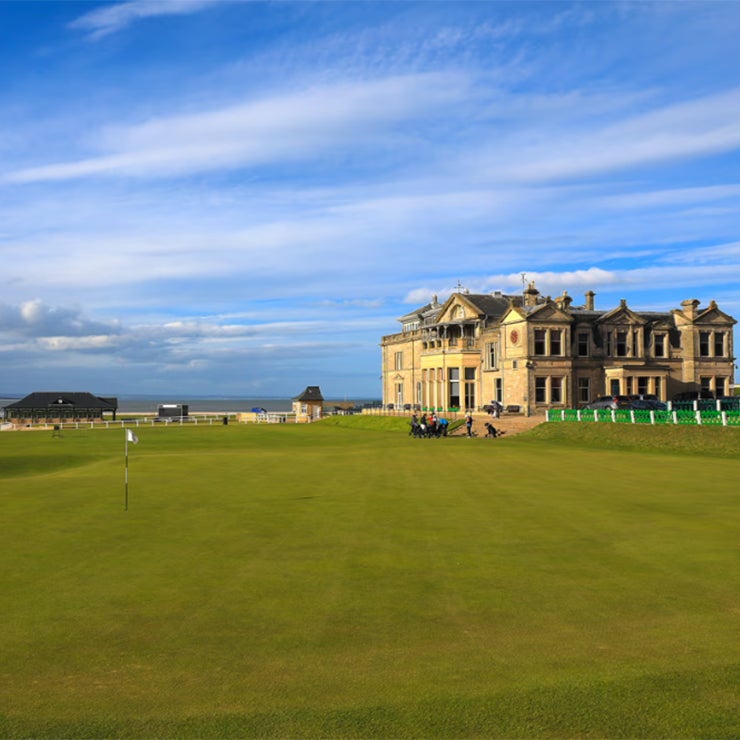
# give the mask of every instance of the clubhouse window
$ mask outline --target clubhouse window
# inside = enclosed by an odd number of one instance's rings
[[[590,336],[588,332],[579,332],[577,335],[577,349],[576,349],[578,357],[588,357],[590,354]]]
[[[562,330],[558,329],[534,329],[534,354],[538,356],[562,356]]]
[[[449,368],[448,375],[448,397],[450,406],[460,408],[460,375],[459,368]]]
[[[535,377],[535,399],[536,403],[547,403],[547,377]]]
[[[564,382],[562,377],[558,376],[539,376],[535,378],[535,402],[539,404],[559,404],[563,403]]]
[[[500,403],[503,403],[503,382],[502,378],[496,378],[495,383],[495,400]]]
[[[666,353],[666,335],[662,333],[658,333],[654,335],[654,356],[662,358],[667,356]]]
[[[710,357],[710,344],[711,332],[699,332],[699,355],[702,357]]]
[[[551,377],[550,380],[550,403],[557,404],[562,402],[562,377]]]
[[[584,404],[590,403],[591,397],[591,389],[590,378],[579,377],[577,380],[577,384],[578,402]]]
[[[465,390],[465,407],[468,409],[472,409],[476,407],[475,392],[475,388],[476,368],[464,368]]]
[[[561,330],[550,330],[550,354],[554,356],[562,356],[562,334]]]
[[[628,332],[624,331],[616,331],[616,356],[621,357],[626,357],[628,353],[628,344],[627,340],[628,336]]]
[[[534,354],[542,356],[547,354],[546,347],[546,330],[542,329],[535,329],[534,334]]]
[[[498,342],[490,342],[486,344],[485,359],[487,370],[497,369],[498,365]]]
[[[639,329],[632,332],[632,356],[637,357],[642,357],[642,334]]]

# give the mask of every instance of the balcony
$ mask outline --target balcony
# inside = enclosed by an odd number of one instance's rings
[[[459,353],[479,353],[480,349],[477,345],[476,340],[471,337],[466,337],[462,338],[452,338],[445,340],[442,339],[432,340],[427,343],[427,347],[423,348],[421,354],[423,355]]]

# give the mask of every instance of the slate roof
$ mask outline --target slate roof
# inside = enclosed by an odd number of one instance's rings
[[[431,310],[434,306],[430,303],[428,303],[421,307],[415,309],[401,317],[398,318],[398,321],[403,321],[420,317]]]
[[[498,293],[496,294],[461,294],[462,296],[479,309],[481,313],[487,317],[497,318],[501,318],[510,307],[513,296]]]
[[[527,315],[542,309],[546,304],[545,300],[533,306],[522,305],[521,295],[509,295],[497,291],[496,293],[478,294],[459,293],[459,295],[477,308],[481,316],[498,320],[502,318],[513,303]],[[618,310],[621,306],[608,310],[599,310],[577,305],[570,305],[566,311],[575,317],[596,320]],[[673,311],[640,310],[629,308],[634,314],[650,323],[664,322],[673,323]],[[439,312],[443,306],[431,303],[415,309],[397,320],[401,322],[410,318],[433,314],[435,310]],[[706,311],[712,310],[711,305]]]
[[[58,408],[100,409],[102,411],[116,411],[118,403],[117,397],[98,397],[86,392],[34,392],[22,399],[5,407],[7,409],[35,409],[44,410]]]
[[[319,386],[308,386],[301,395],[297,396],[293,400],[304,402],[314,401],[317,402],[323,402],[323,398]]]
[[[493,294],[478,294],[460,293],[459,295],[468,301],[476,307],[481,315],[488,317],[499,319],[504,315],[510,306],[511,302],[514,297],[497,292]],[[429,303],[410,312],[397,320],[403,322],[412,318],[427,317],[439,313],[443,307],[440,303]]]

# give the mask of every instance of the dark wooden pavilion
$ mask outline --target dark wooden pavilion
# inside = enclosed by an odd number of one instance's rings
[[[111,419],[115,421],[118,401],[116,397],[99,397],[87,392],[34,392],[22,399],[5,407],[5,420],[17,423],[53,423],[69,421],[90,421],[103,420],[106,414],[111,414]]]

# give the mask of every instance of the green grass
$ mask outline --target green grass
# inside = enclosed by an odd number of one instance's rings
[[[735,738],[740,736],[737,628],[740,613],[738,430],[551,424],[508,439],[409,439],[406,419],[339,417],[316,424],[141,428],[139,446],[129,446],[129,511],[123,511],[123,431],[74,431],[54,440],[49,433],[0,433],[0,515],[4,548],[0,572],[0,737],[648,737]]]

